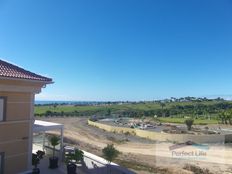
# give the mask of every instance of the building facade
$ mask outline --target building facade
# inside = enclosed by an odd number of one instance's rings
[[[48,84],[52,83],[52,79],[35,74],[17,66],[11,64],[7,62],[0,60],[0,174],[14,174],[22,172],[27,170],[31,168],[32,144],[32,134],[33,136],[32,128],[34,121],[34,100],[35,94],[41,93],[41,88],[45,87],[47,83]]]

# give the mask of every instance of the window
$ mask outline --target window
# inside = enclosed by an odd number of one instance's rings
[[[0,174],[3,174],[4,162],[4,153],[0,153]]]
[[[6,97],[0,97],[0,122],[3,121],[5,121],[6,113]]]

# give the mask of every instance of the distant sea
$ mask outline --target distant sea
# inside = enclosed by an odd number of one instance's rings
[[[43,105],[48,104],[64,104],[62,103],[69,104],[89,104],[100,103],[102,102],[92,101],[43,101],[37,100],[36,99],[35,104],[39,104]]]

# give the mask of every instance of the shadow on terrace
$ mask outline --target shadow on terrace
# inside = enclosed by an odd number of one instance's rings
[[[41,150],[45,152],[45,155],[38,166],[40,169],[40,173],[43,174],[66,174],[67,172],[66,166],[64,163],[64,156],[65,152],[74,150],[74,147],[66,146],[63,145],[63,129],[64,129],[62,124],[47,122],[36,120],[34,124],[33,131],[34,135],[33,142],[33,150],[32,148],[33,153],[36,153],[36,151]],[[77,174],[109,174],[107,173],[114,174],[135,174],[135,173],[118,165],[112,162],[109,166],[108,163],[105,159],[90,153],[83,151],[84,153],[84,159],[82,163],[77,163]],[[52,130],[52,132],[56,131],[60,132],[60,137],[61,141],[60,145],[56,146],[56,148],[55,152],[56,156],[59,156],[59,167],[56,169],[51,169],[47,166],[49,166],[49,157],[51,156],[52,152],[52,148],[48,140],[48,135]]]

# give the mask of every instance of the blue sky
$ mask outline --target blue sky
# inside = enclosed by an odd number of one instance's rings
[[[131,0],[43,0],[36,1],[28,0],[0,0],[0,57],[23,67],[31,71],[51,77],[56,82],[52,85],[48,85],[36,99],[41,100],[149,100],[171,97],[192,96],[232,96],[232,1],[226,0]]]

